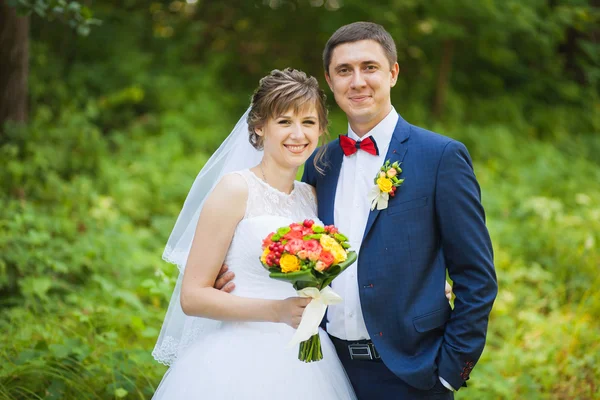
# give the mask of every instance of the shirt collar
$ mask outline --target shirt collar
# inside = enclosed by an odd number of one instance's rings
[[[381,151],[383,144],[387,145],[390,141],[396,126],[399,118],[398,114],[393,106],[392,106],[390,111],[386,117],[378,124],[368,132],[360,139],[348,124],[348,137],[354,140],[363,140],[368,137],[372,136],[376,143],[377,143]]]

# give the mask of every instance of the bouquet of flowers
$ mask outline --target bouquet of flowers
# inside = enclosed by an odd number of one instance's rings
[[[341,302],[342,298],[332,290],[328,286],[339,274],[357,260],[356,252],[349,250],[348,238],[341,233],[334,225],[323,226],[315,224],[313,220],[306,220],[301,223],[294,223],[269,234],[263,241],[263,251],[260,260],[264,267],[270,271],[270,277],[292,283],[300,296],[313,298],[305,310],[301,322],[290,344],[299,344],[299,360],[306,362],[318,361],[323,358],[318,330],[319,325],[325,312],[327,305]]]

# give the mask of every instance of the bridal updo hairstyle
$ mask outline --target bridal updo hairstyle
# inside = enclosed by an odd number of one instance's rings
[[[283,70],[274,70],[268,75],[262,78],[252,97],[251,109],[247,118],[249,134],[249,140],[253,147],[259,150],[263,150],[263,137],[256,134],[255,129],[265,124],[269,118],[276,118],[291,109],[296,113],[313,103],[318,114],[319,126],[322,133],[321,140],[325,141],[327,135],[328,117],[328,111],[326,107],[326,95],[320,88],[317,79],[299,70],[287,68]],[[323,155],[326,146],[322,146],[313,160],[318,172],[323,170],[317,166]]]

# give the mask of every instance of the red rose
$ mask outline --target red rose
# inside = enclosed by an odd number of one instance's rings
[[[295,239],[299,239],[300,241],[303,237],[303,233],[302,230],[298,231],[299,230],[291,230],[291,231],[284,235],[283,238],[284,239],[290,241]]]
[[[292,239],[285,245],[284,249],[289,253],[295,255],[301,250],[302,250],[304,242],[302,239]]]
[[[291,223],[289,227],[290,227],[292,231],[300,231],[300,233],[303,229],[305,227],[301,224],[295,223]]]
[[[332,235],[336,233],[339,233],[338,229],[333,225],[328,225],[324,227],[326,232],[331,233]]]
[[[312,229],[313,228],[308,227],[304,227],[302,231],[303,236],[310,235],[312,235],[314,233]]]
[[[303,249],[307,251],[308,252],[315,252],[321,249],[321,245],[318,240],[310,239],[312,240],[303,241]]]
[[[329,252],[324,250],[325,251],[321,251],[319,259],[319,261],[322,261],[328,268],[334,262],[334,258],[333,254]]]

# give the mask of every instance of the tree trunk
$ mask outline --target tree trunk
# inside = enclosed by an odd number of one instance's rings
[[[0,135],[6,121],[23,122],[27,121],[27,83],[29,64],[29,17],[22,17],[18,16],[15,9],[7,5],[5,0],[0,0]]]
[[[455,43],[454,40],[445,40],[443,43],[443,51],[438,76],[434,101],[433,106],[433,114],[436,119],[441,118],[444,111],[449,78],[451,70]]]

